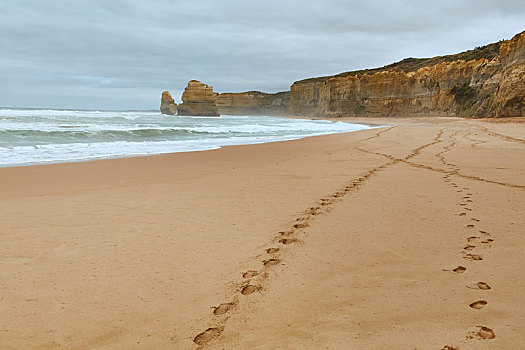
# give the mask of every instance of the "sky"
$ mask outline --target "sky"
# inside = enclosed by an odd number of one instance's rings
[[[383,66],[407,57],[429,57],[460,52],[503,39],[508,39],[525,29],[525,0],[432,0],[379,0],[375,1],[333,0],[193,0],[189,1],[159,0],[0,0],[0,106],[32,108],[111,109],[123,110],[158,109],[162,90],[169,90],[177,102],[189,79],[196,79],[213,86],[216,92],[236,92],[254,90],[269,92],[287,91],[294,81],[317,76],[331,75],[346,71]]]

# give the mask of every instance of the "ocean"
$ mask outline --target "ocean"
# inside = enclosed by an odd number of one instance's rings
[[[0,167],[81,161],[106,158],[118,158],[178,152],[198,151],[216,149],[222,146],[252,144],[296,139],[312,136],[354,131],[371,128],[365,125],[321,120],[290,119],[273,117],[257,116],[185,117],[163,115],[158,112],[148,111],[92,111],[17,109],[0,109]]]

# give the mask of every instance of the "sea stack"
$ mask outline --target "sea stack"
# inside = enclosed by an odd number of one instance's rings
[[[182,116],[219,116],[218,110],[215,103],[215,99],[217,94],[213,92],[213,87],[202,83],[196,80],[190,80],[187,87],[186,87],[182,96],[182,103],[178,107],[178,114]]]
[[[162,92],[162,93],[160,110],[162,114],[171,115],[173,115],[177,114],[178,108],[177,110],[177,105],[171,95],[168,91],[167,91]]]

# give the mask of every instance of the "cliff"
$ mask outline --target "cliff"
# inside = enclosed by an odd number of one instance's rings
[[[163,93],[162,91],[160,110],[162,114],[170,115],[174,115],[177,114],[178,110],[177,108],[177,104],[175,104],[174,100],[171,95],[168,91],[164,91]]]
[[[426,115],[443,116],[488,117],[512,117],[525,115],[525,31],[510,40],[484,46],[458,54],[424,59],[411,58],[380,68],[342,73],[334,76],[307,79],[295,82],[291,87],[289,114],[300,116],[321,116],[330,117],[353,116],[377,116],[381,117]]]
[[[182,97],[183,103],[178,106],[179,115],[193,115],[216,116],[220,114],[239,115],[282,115],[332,117],[361,116],[379,117],[428,116],[495,117],[512,117],[525,116],[525,31],[510,40],[502,41],[457,54],[428,58],[410,58],[379,68],[347,72],[331,76],[312,78],[294,82],[289,91],[271,94],[256,91],[215,94],[212,87],[194,80],[190,81]],[[164,93],[161,107],[170,103]]]
[[[218,95],[215,100],[216,105],[220,114],[223,115],[266,115],[273,116],[286,115],[290,99],[290,92],[283,92],[272,94],[263,93],[258,91],[248,91],[250,92],[234,93],[223,93]]]
[[[178,107],[178,114],[182,116],[219,116],[217,108],[215,104],[215,99],[217,94],[213,92],[213,87],[207,85],[195,80],[191,80],[185,89],[181,98],[182,102]]]

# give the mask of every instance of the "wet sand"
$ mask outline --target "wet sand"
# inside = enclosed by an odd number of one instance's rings
[[[220,150],[112,160],[0,169],[0,349],[193,349],[310,348],[349,349],[389,348],[412,349],[519,349],[524,345],[525,265],[525,123],[433,119],[365,120],[374,123],[396,126],[268,144],[227,147]]]

